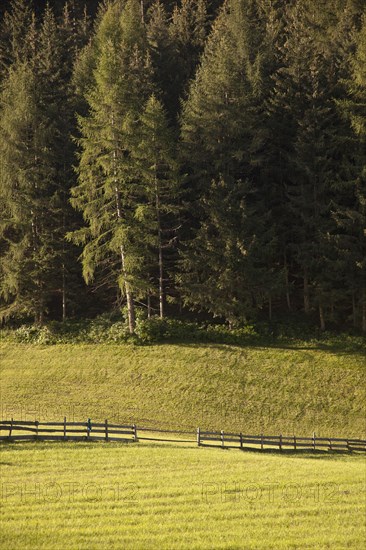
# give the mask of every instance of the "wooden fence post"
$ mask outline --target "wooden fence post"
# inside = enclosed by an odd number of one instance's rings
[[[223,448],[224,446],[224,431],[221,431],[221,442]]]
[[[350,451],[350,447],[349,440],[347,440],[346,444],[347,442],[347,450]]]
[[[332,443],[330,438],[329,441],[329,450],[332,450]]]
[[[136,424],[133,424],[134,442],[138,441],[137,440],[137,429]]]
[[[315,438],[315,432],[313,432],[313,449],[314,451],[316,447]]]
[[[198,427],[197,430],[197,445],[199,446],[201,445],[200,436],[200,427]]]
[[[296,435],[294,435],[294,448],[295,452],[297,448],[296,445]]]
[[[261,434],[261,450],[265,449],[264,448],[264,445],[263,434]]]
[[[9,438],[11,437],[13,425],[13,416],[11,419],[11,422],[9,430]]]
[[[64,440],[66,440],[66,428],[67,430],[66,425],[66,417],[64,417]]]
[[[36,439],[38,439],[39,433],[39,421],[36,420],[35,422],[36,428]]]
[[[280,434],[279,439],[279,450],[282,451],[282,434]]]
[[[107,443],[108,441],[108,421],[106,418],[105,423],[105,437]]]
[[[240,433],[240,448],[242,451],[243,447],[243,436],[241,431]]]

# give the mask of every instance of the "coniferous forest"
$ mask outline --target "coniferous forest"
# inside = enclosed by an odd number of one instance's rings
[[[14,0],[0,5],[0,315],[2,324],[30,318],[40,325],[47,320],[89,317],[123,307],[130,331],[134,332],[137,310],[143,308],[148,316],[180,316],[218,320],[233,326],[257,319],[274,319],[278,316],[305,315],[323,330],[330,326],[353,327],[366,333],[366,8],[364,0],[172,0],[122,0],[84,3],[76,0],[49,3]]]

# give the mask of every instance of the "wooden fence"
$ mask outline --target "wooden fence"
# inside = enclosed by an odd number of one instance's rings
[[[65,417],[63,422],[16,421],[12,419],[9,421],[0,421],[0,433],[9,432],[5,435],[0,435],[0,440],[20,441],[21,440],[35,440],[46,441],[69,440],[80,441],[84,440],[96,441],[100,440],[109,441],[137,441],[137,431],[135,425],[125,425],[109,424],[107,419],[104,423],[93,423],[89,420],[86,422],[67,422]]]
[[[29,440],[50,441],[113,441],[136,442],[140,440],[181,443],[192,443],[197,442],[198,446],[210,446],[226,448],[251,449],[267,450],[271,449],[286,450],[301,450],[357,451],[366,452],[366,440],[352,438],[331,438],[317,437],[315,433],[310,437],[305,437],[277,435],[249,435],[220,431],[203,431],[198,427],[196,435],[189,431],[178,431],[156,428],[138,427],[134,424],[127,425],[111,424],[106,419],[104,423],[94,423],[89,419],[85,422],[68,422],[66,418],[62,422],[50,422],[10,420],[0,421],[0,441],[25,441]]]
[[[198,427],[197,434],[197,444],[200,446],[219,446],[227,448],[233,447],[242,449],[247,448],[259,448],[262,450],[266,449],[291,450],[330,450],[359,451],[366,452],[366,440],[358,439],[317,437],[315,433],[310,437],[306,437],[275,435],[247,435],[240,433],[230,433],[222,431],[218,432],[201,431]]]

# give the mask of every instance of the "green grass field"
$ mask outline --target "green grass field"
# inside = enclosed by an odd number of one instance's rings
[[[27,444],[2,445],[1,461],[2,493],[0,547],[5,550],[27,548],[52,550],[126,548],[141,550],[153,548],[167,549],[192,548],[269,549],[273,548],[340,549],[349,548],[362,549],[365,538],[365,502],[364,498],[365,468],[364,458],[359,456],[327,455],[323,457],[307,455],[281,456],[277,454],[246,453],[235,450],[209,449],[146,444]]]
[[[364,455],[333,453],[265,453],[232,449],[199,448],[193,444],[49,443],[0,444],[1,501],[0,550],[36,549],[55,550],[105,549],[110,548],[130,550],[212,548],[239,549],[361,549],[366,537],[365,512],[366,461]],[[24,345],[3,341],[0,345],[1,417],[57,421],[66,416],[70,420],[133,421],[140,425],[178,429],[212,428],[239,431],[307,435],[315,430],[318,436],[365,436],[365,356],[357,349],[320,349],[313,345],[298,344],[290,347],[207,345],[158,345],[147,347],[120,345]]]
[[[202,428],[250,433],[285,433],[306,436],[315,431],[318,436],[339,436],[358,437],[366,435],[366,380],[365,357],[360,351],[338,350],[323,350],[303,345],[292,348],[251,346],[242,348],[224,345],[158,345],[147,347],[120,345],[63,345],[49,346],[25,345],[2,342],[0,346],[1,411],[3,419],[12,417],[33,420],[61,420],[65,416],[69,419],[103,421],[107,419],[120,422],[132,421],[139,425],[188,429]]]

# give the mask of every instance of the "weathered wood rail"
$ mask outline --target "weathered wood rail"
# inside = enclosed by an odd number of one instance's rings
[[[333,451],[366,452],[366,440],[353,438],[317,437],[315,433],[310,437],[299,437],[295,435],[251,435],[220,431],[203,431],[198,427],[195,440],[194,433],[187,431],[178,431],[144,427],[137,428],[136,424],[124,425],[109,423],[107,419],[102,423],[94,423],[89,419],[85,422],[68,422],[65,416],[62,422],[42,422],[38,421],[6,420],[0,421],[0,441],[105,441],[136,442],[140,440],[181,443],[192,443],[197,442],[198,446],[206,446],[228,448],[267,450],[273,449],[282,451],[289,450],[302,450],[315,451],[320,450]]]
[[[101,440],[108,441],[137,441],[137,431],[135,425],[125,425],[109,424],[107,419],[104,423],[92,423],[90,419],[86,422],[67,422],[65,417],[63,422],[18,421],[12,419],[10,420],[0,421],[0,433],[8,432],[7,435],[0,435],[0,440],[16,441],[27,440],[52,441],[62,440],[67,441],[73,440],[76,441],[97,441]]]
[[[313,451],[318,450],[333,450],[356,451],[366,452],[366,440],[350,438],[318,437],[314,432],[312,437],[285,436],[281,434],[277,435],[250,435],[239,433],[231,433],[222,431],[210,432],[197,429],[197,444],[200,446],[219,446],[227,448],[238,448],[242,449],[249,448],[271,449],[286,450],[300,450],[300,449]]]

